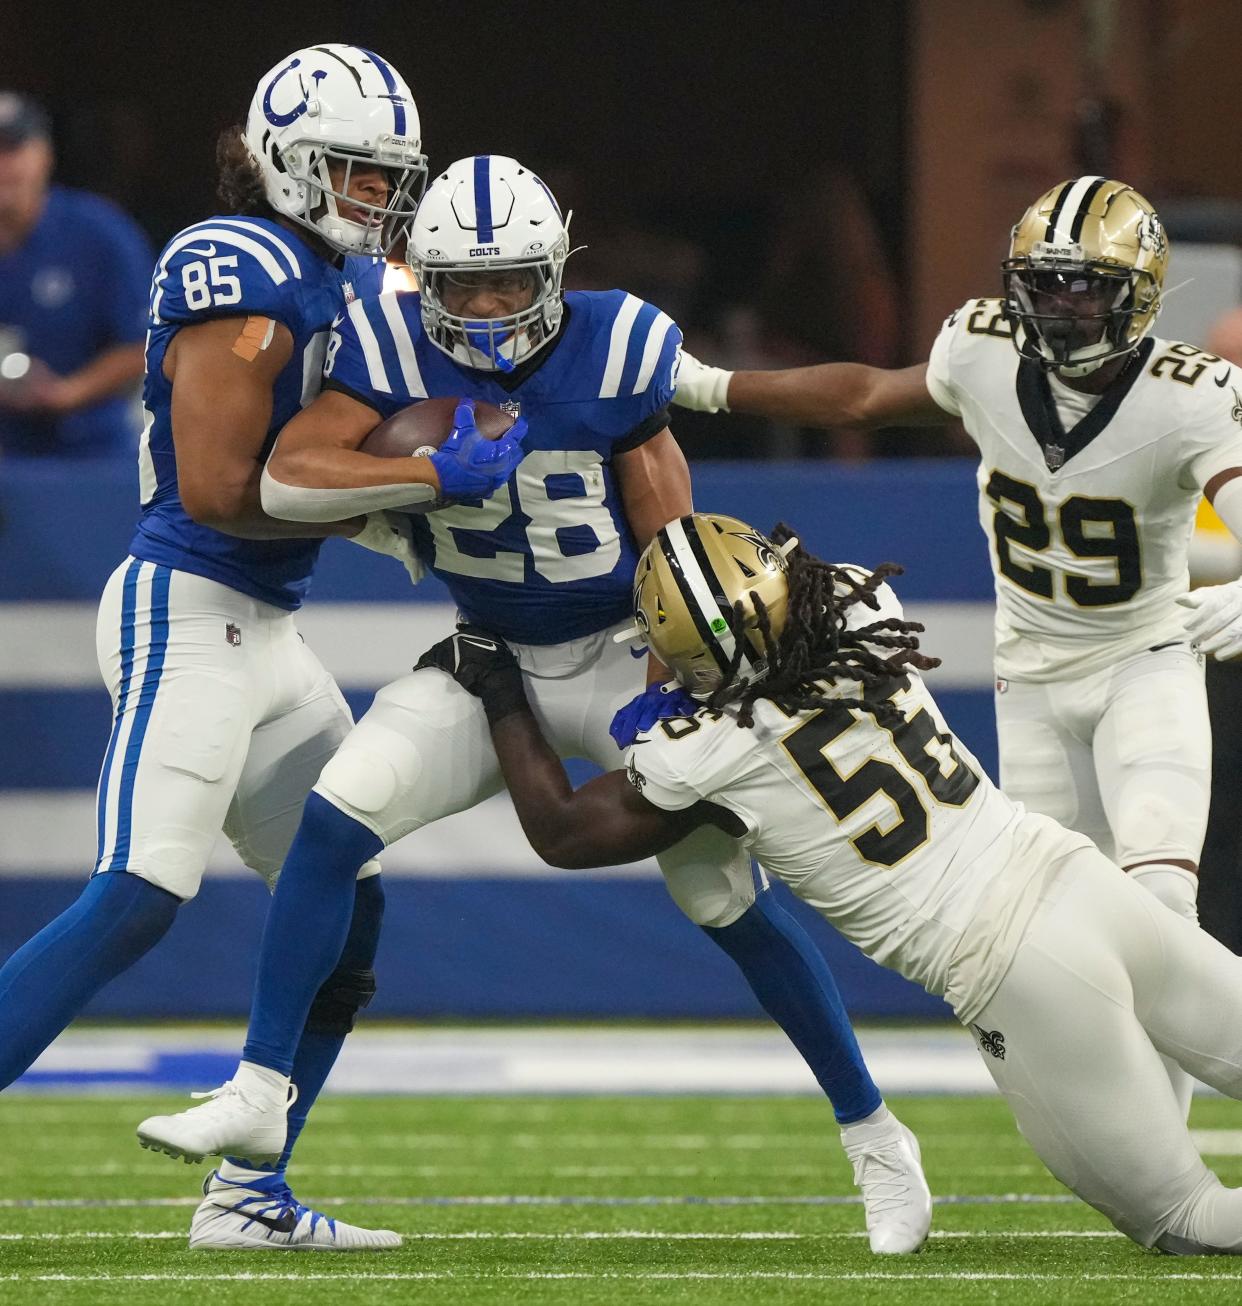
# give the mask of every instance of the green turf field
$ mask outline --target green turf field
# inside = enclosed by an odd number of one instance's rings
[[[156,1109],[179,1109],[185,1100],[5,1096],[0,1102],[4,1184],[0,1185],[0,1301],[7,1303],[294,1303],[555,1303],[886,1303],[1236,1303],[1242,1299],[1242,1264],[1226,1259],[1159,1257],[1115,1236],[1100,1216],[1066,1196],[1025,1146],[999,1099],[920,1098],[892,1103],[921,1137],[929,1182],[939,1201],[931,1242],[918,1257],[874,1259],[867,1250],[846,1164],[824,1103],[812,1098],[331,1098],[320,1106],[300,1150],[296,1190],[334,1213],[398,1229],[407,1237],[403,1250],[384,1254],[190,1253],[184,1239],[201,1172],[139,1149],[132,1136],[135,1122]],[[1226,1129],[1239,1123],[1236,1105],[1211,1099],[1195,1104],[1195,1126]],[[1242,1157],[1213,1160],[1226,1182],[1242,1183]]]

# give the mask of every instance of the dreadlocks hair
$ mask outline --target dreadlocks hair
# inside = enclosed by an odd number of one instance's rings
[[[774,639],[767,607],[756,593],[751,596],[768,666],[766,677],[739,690],[734,683],[744,653],[740,637],[726,678],[707,704],[716,711],[729,703],[739,707],[737,724],[745,729],[753,726],[753,704],[760,698],[769,698],[788,711],[813,710],[833,704],[864,709],[886,725],[899,724],[901,716],[882,692],[908,668],[924,672],[940,665],[940,660],[919,652],[917,634],[925,630],[921,624],[892,617],[853,629],[846,629],[846,613],[857,604],[878,611],[877,589],[888,577],[902,574],[904,568],[892,563],[882,564],[862,580],[856,571],[827,564],[799,546],[788,555],[788,604],[781,636]],[[861,686],[861,695],[851,699],[828,696],[817,681],[853,680]],[[769,536],[777,546],[788,542],[796,534],[787,524],[779,523]],[[741,631],[744,612],[740,601],[734,605],[734,629]],[[894,650],[887,657],[873,651],[877,648]]]
[[[268,201],[262,174],[244,139],[243,128],[239,123],[222,131],[217,141],[216,153],[217,175],[217,196],[230,214],[274,217],[275,213]]]

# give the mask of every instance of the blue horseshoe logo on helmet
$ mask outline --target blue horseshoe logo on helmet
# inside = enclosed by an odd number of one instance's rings
[[[263,110],[269,122],[275,127],[284,127],[294,122],[307,111],[309,96],[304,92],[302,101],[293,109],[286,113],[277,113],[272,109],[271,98],[277,85],[287,73],[300,66],[301,60],[295,57],[289,65],[277,72],[265,90],[263,101]],[[319,71],[311,75],[317,82],[327,75],[325,72]]]

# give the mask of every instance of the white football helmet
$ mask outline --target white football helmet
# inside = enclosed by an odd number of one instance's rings
[[[446,354],[468,367],[488,371],[510,371],[555,336],[563,313],[561,287],[564,264],[569,251],[568,223],[547,186],[532,172],[510,157],[482,155],[458,160],[430,184],[410,226],[407,255],[420,285],[422,322],[428,338]],[[503,280],[506,274],[530,285],[530,304],[505,316],[477,320],[452,313],[443,301],[446,288],[476,286],[490,278]]]
[[[260,169],[271,207],[318,234],[338,252],[371,254],[387,252],[409,221],[426,179],[426,160],[421,151],[419,116],[407,83],[384,59],[355,45],[325,44],[299,50],[275,66],[260,80],[250,107],[244,138]],[[348,195],[353,165],[362,162],[386,169],[390,187],[385,204],[366,203]],[[334,188],[329,169],[331,159],[345,164],[344,176]],[[362,221],[344,214],[361,213]]]

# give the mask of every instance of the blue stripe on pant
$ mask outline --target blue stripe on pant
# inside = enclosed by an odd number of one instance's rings
[[[110,869],[124,869],[130,854],[134,787],[144,739],[161,679],[167,649],[169,625],[168,596],[172,572],[168,567],[156,566],[152,574],[147,661],[136,702],[133,706],[134,716],[123,760],[117,801],[116,832],[112,845]],[[127,573],[123,621],[122,645],[123,653],[128,639],[131,673],[135,638],[135,597],[131,590],[131,575]],[[100,811],[104,810],[116,737],[119,731],[122,712],[131,708],[127,693],[129,685],[124,683],[125,699],[118,703],[118,721],[105,765],[105,778],[101,780]],[[100,855],[96,865],[97,870],[107,854],[101,840]],[[101,814],[100,827],[102,836],[103,821]],[[136,572],[133,587],[136,591]]]
[[[123,725],[134,661],[136,593],[142,563],[134,558],[127,569],[123,587],[121,626],[121,678],[111,735],[101,770],[97,793],[97,855],[95,865],[96,871],[105,856],[105,832],[106,814],[112,767],[117,743]]]

